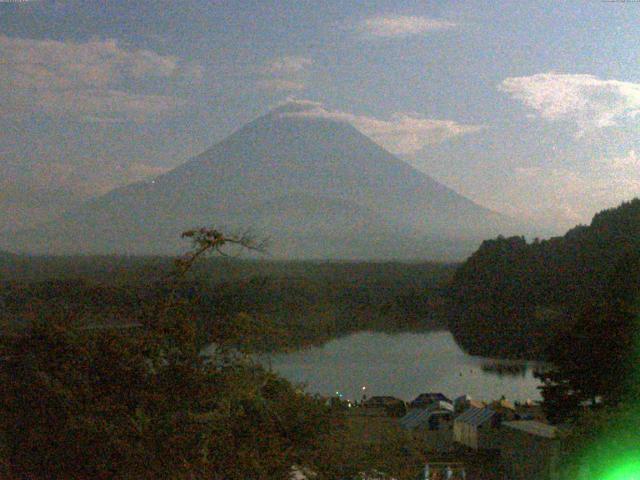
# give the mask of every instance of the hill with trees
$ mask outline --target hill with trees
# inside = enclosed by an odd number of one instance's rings
[[[486,241],[456,272],[450,288],[448,304],[449,326],[457,341],[470,353],[489,356],[544,358],[551,339],[563,329],[572,324],[593,300],[605,296],[610,279],[625,257],[640,251],[640,199],[635,199],[617,207],[597,213],[589,226],[577,226],[562,237],[528,243],[524,237],[501,237]]]

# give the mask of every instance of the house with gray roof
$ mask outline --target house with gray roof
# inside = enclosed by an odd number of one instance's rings
[[[407,430],[428,430],[432,431],[441,430],[450,430],[452,426],[454,412],[454,408],[449,402],[441,401],[436,401],[428,407],[424,409],[411,409],[405,416],[400,419],[400,426]]]
[[[405,430],[409,431],[414,440],[418,442],[421,448],[425,448],[430,451],[447,452],[453,449],[453,432],[452,428],[454,415],[453,405],[451,403],[442,401],[436,401],[426,408],[412,409],[403,417],[399,421],[400,426]]]
[[[454,419],[453,430],[454,441],[458,443],[474,450],[487,449],[495,449],[495,432],[500,424],[500,416],[494,411],[488,408],[479,408],[471,407]]]

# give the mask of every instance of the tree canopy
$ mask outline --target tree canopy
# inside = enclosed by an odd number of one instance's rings
[[[590,226],[577,226],[562,237],[528,243],[523,237],[499,238],[487,241],[457,270],[450,289],[449,306],[450,327],[457,340],[468,352],[488,356],[525,357],[539,359],[544,358],[551,339],[564,327],[570,325],[594,299],[603,298],[615,269],[625,256],[640,251],[640,198],[595,215]]]
[[[256,247],[249,237],[227,237],[218,231],[203,229],[186,234],[195,247],[177,262],[175,271],[156,285],[151,300],[135,292],[128,296],[121,288],[89,288],[82,282],[62,284],[62,296],[46,287],[34,298],[33,291],[19,292],[26,306],[38,297],[47,308],[17,309],[24,322],[0,338],[0,478],[14,479],[156,479],[289,479],[294,465],[317,479],[356,478],[376,470],[402,480],[414,478],[422,463],[422,451],[409,436],[394,428],[374,443],[363,440],[353,428],[341,404],[313,396],[258,364],[249,353],[260,347],[260,330],[273,327],[261,319],[234,309],[212,318],[206,329],[206,341],[211,343],[204,355],[200,310],[216,304],[200,301],[202,283],[193,283],[185,277],[207,252],[226,253],[226,246]],[[111,323],[96,315],[92,305],[102,312],[119,312]],[[259,291],[264,282],[243,283],[251,295]],[[356,301],[365,304],[372,292],[356,290]],[[245,307],[246,297],[235,293],[228,299]],[[114,303],[104,298],[104,293],[119,297]],[[209,289],[223,288],[222,284],[212,282]],[[112,303],[127,308],[111,310]],[[86,294],[90,302],[81,301]]]
[[[640,252],[630,252],[620,258],[601,295],[590,300],[572,322],[564,327],[549,345],[547,357],[554,367],[540,375],[543,382],[542,392],[547,415],[556,422],[563,422],[578,415],[580,404],[601,402],[612,407],[638,393],[640,332]]]
[[[219,478],[232,479],[261,478],[286,478],[292,465],[309,463],[320,439],[332,429],[328,407],[252,361],[238,350],[232,325],[219,329],[214,348],[208,356],[202,355],[197,340],[197,327],[186,303],[180,297],[169,294],[166,300],[143,312],[130,324],[116,324],[107,328],[87,326],[80,312],[64,308],[34,317],[24,329],[1,338],[0,381],[2,385],[0,406],[1,446],[4,478],[176,478]],[[251,247],[245,239],[228,238],[217,232],[202,230],[195,233],[195,251],[178,261],[178,275],[184,274],[196,258],[208,251],[222,249],[229,242]]]

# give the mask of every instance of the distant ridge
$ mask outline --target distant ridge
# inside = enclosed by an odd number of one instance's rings
[[[473,251],[483,238],[517,231],[517,226],[513,220],[484,208],[448,188],[389,153],[347,122],[301,115],[311,105],[294,102],[282,106],[248,124],[208,150],[173,170],[152,180],[123,187],[91,200],[44,225],[3,238],[0,246],[15,251],[34,253],[135,254],[173,254],[184,250],[185,246],[179,239],[180,231],[197,226],[215,226],[233,231],[251,229],[256,236],[271,238],[271,254],[277,258],[326,258],[359,259],[414,258],[459,259]]]

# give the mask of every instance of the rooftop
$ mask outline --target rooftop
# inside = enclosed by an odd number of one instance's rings
[[[427,393],[422,393],[411,402],[417,404],[426,404],[438,401],[443,401],[451,403],[451,400],[443,394],[439,392],[431,392]]]
[[[452,413],[448,411],[444,412],[440,411],[435,411],[428,409],[414,409],[409,411],[405,416],[401,418],[399,422],[401,427],[405,429],[412,430],[416,428],[429,422],[430,417],[435,416],[442,415],[446,413]]]
[[[511,421],[509,422],[503,422],[502,425],[508,428],[519,430],[532,435],[547,438],[556,438],[557,428],[551,425],[535,421]]]
[[[452,404],[446,401],[436,401],[427,406],[426,410],[432,412],[436,411],[437,410],[444,410],[452,412],[454,411],[454,408]]]
[[[460,422],[472,425],[473,426],[479,426],[488,421],[492,419],[496,414],[496,412],[488,408],[479,408],[471,407],[455,419],[456,422]]]

